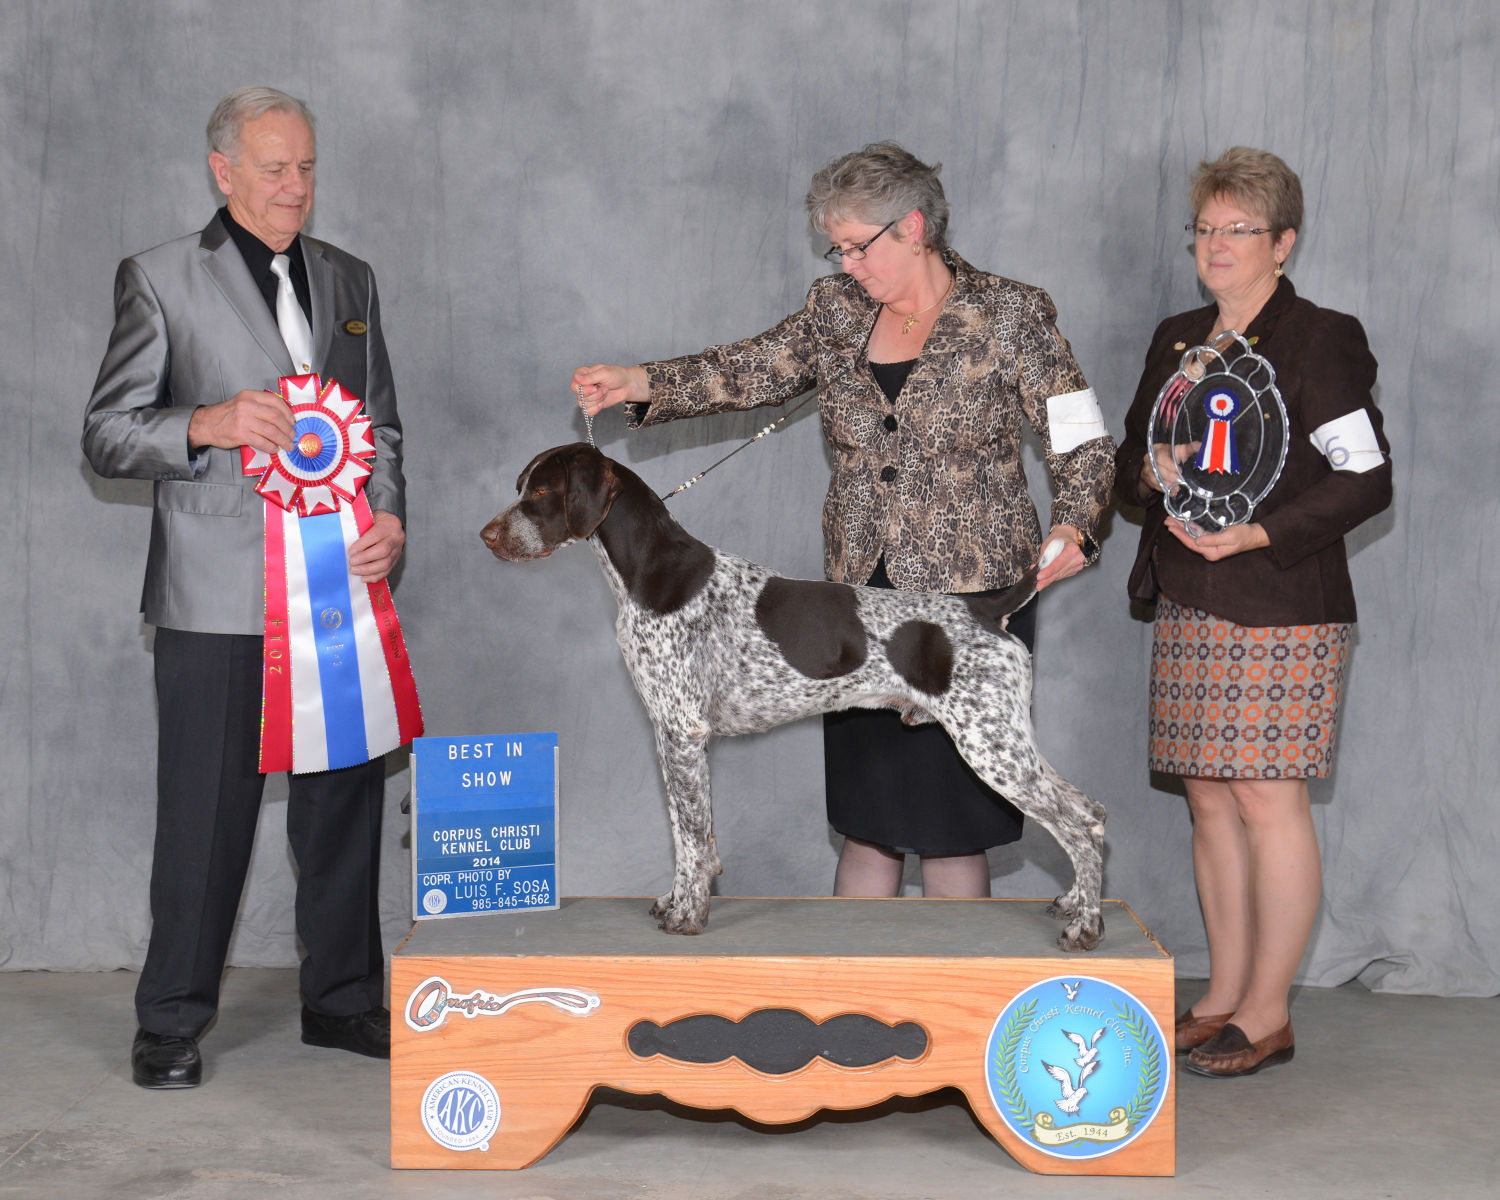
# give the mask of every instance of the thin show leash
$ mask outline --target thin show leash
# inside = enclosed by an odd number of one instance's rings
[[[713,470],[755,442],[776,431],[815,396],[815,392],[805,397],[776,420],[765,426],[749,439],[709,466],[659,498],[665,501],[690,488]],[[577,389],[580,408],[583,412],[589,444],[594,447],[593,421],[584,404],[582,388],[580,384]]]
[[[753,443],[776,431],[812,399],[816,392],[805,397],[776,420],[765,426],[749,439],[709,466],[659,498],[665,501],[690,488],[710,472]],[[901,330],[903,334],[909,333],[917,317],[945,302],[953,288],[955,277],[950,277],[948,288],[938,300],[925,308],[909,314],[896,314],[905,317],[905,322]],[[579,406],[584,416],[589,444],[596,448],[593,435],[593,419],[585,406],[582,385],[577,385],[577,391]]]
[[[578,402],[585,421],[588,444],[592,447],[597,448],[594,438],[593,427],[593,417],[588,411],[584,402],[582,385],[577,385]]]

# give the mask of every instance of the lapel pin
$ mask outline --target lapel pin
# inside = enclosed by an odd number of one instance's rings
[[[345,331],[349,334],[355,336],[364,335],[367,331],[367,325],[363,321],[356,319],[352,319],[345,322],[344,327]]]

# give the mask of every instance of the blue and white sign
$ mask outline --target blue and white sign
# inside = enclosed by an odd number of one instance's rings
[[[502,1111],[498,1095],[492,1084],[484,1076],[468,1071],[448,1072],[434,1080],[424,1092],[421,1107],[421,1117],[424,1127],[432,1138],[447,1149],[461,1152],[475,1149],[487,1151],[500,1120]]]
[[[558,734],[556,733],[414,739],[412,757],[412,823],[415,919],[424,919],[520,909],[557,908]]]
[[[1052,1157],[1086,1160],[1114,1153],[1136,1139],[1162,1110],[1170,1079],[1172,1048],[1149,1009],[1130,993],[1109,981],[1086,975],[1044,979],[1015,996],[998,1015],[986,1047],[986,1074],[991,1099],[999,1115],[1015,1133]]]

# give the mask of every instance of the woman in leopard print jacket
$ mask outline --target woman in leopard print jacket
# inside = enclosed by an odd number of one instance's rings
[[[665,362],[579,367],[571,382],[591,414],[623,401],[632,426],[784,402],[815,387],[834,465],[823,513],[826,576],[835,582],[945,592],[1006,588],[1036,562],[1044,540],[1024,475],[1019,447],[1024,424],[1039,435],[1056,493],[1047,540],[1065,548],[1038,575],[1039,590],[1082,569],[1098,555],[1093,536],[1112,484],[1114,445],[1043,289],[978,271],[946,246],[948,207],[936,172],[893,143],[877,143],[831,163],[816,175],[806,201],[813,226],[833,243],[826,256],[843,270],[815,281],[803,309],[756,337]],[[830,822],[845,838],[835,882],[836,895],[896,895],[906,853],[920,855],[925,896],[989,895],[986,848],[1019,838],[1020,815],[973,776],[939,726],[906,727],[895,713],[858,710],[825,718],[825,764]],[[1036,602],[1012,617],[1010,629],[1031,646]]]

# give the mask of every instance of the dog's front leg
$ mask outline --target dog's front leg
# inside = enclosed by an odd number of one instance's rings
[[[711,802],[707,752],[708,730],[705,724],[686,729],[656,726],[657,748],[667,792],[668,811],[674,847],[675,865],[673,887],[651,907],[651,914],[668,933],[700,934],[707,923],[710,879],[719,869],[712,831]]]

